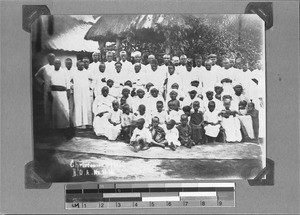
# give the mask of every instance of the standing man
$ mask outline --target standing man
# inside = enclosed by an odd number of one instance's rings
[[[161,69],[165,75],[165,77],[167,77],[168,71],[168,66],[170,63],[171,62],[170,55],[166,54],[163,56],[163,62],[164,60],[163,65],[160,66]]]
[[[88,115],[88,126],[91,126],[93,122],[93,118],[91,109],[93,104],[94,98],[94,71],[89,67],[90,63],[90,61],[88,57],[84,57],[83,60],[85,72],[86,72],[88,77],[89,83],[90,101],[90,106],[88,110],[89,110]]]
[[[203,88],[204,84],[203,82],[204,78],[205,70],[206,70],[202,64],[202,56],[200,54],[196,54],[198,55],[195,55],[195,61],[196,67],[194,67],[194,71],[197,76],[193,78],[195,79],[193,80],[198,80],[199,82],[200,89],[201,88]]]
[[[54,68],[54,64],[55,56],[53,53],[49,53],[47,56],[48,64],[45,65],[41,68],[38,71],[35,75],[35,78],[38,83],[42,86],[43,86],[43,90],[44,110],[44,124],[46,128],[49,128],[51,124],[51,103],[48,98],[49,92],[51,92],[50,89],[50,81],[51,73],[53,72]]]
[[[122,67],[122,71],[121,71],[122,73],[128,75],[126,76],[131,76],[132,74],[133,72],[134,74],[133,67],[132,63],[127,60],[127,55],[126,51],[121,51],[120,54],[121,61]]]
[[[115,69],[115,63],[117,62],[113,61],[113,52],[111,51],[109,51],[106,53],[106,57],[107,61],[105,62],[106,70],[107,77],[108,79],[112,79],[113,77],[113,76]]]
[[[61,69],[61,62],[59,59],[55,59],[54,64],[54,69],[50,77],[50,86],[51,92],[49,92],[49,98],[51,98],[52,102],[52,127],[55,129],[64,129],[69,127],[70,126],[69,109],[69,104],[68,100],[69,94],[69,81],[70,81],[65,71]]]
[[[74,74],[74,69],[72,67],[72,60],[71,58],[67,58],[66,60],[65,58],[65,72],[68,79],[68,82],[70,90],[68,99],[69,103],[69,107],[70,123],[72,125],[74,125],[74,104],[73,85],[72,81],[71,81]]]

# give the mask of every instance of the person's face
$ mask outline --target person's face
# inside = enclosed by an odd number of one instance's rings
[[[248,69],[248,64],[243,64],[243,68],[242,66],[243,71],[247,71]]]
[[[55,70],[59,70],[61,65],[61,62],[60,61],[56,61],[55,60],[54,65]]]
[[[127,104],[126,103],[126,97],[122,97],[120,100],[121,105]],[[123,112],[125,112],[127,108],[123,110],[125,111]]]
[[[164,64],[167,65],[168,65],[170,61],[170,57],[164,57],[163,60],[164,60]]]
[[[193,109],[196,111],[200,110],[199,109],[199,104],[195,103],[193,105]]]
[[[211,58],[212,64],[213,65],[215,65],[217,61],[217,58]]]
[[[158,127],[159,123],[159,120],[155,118],[153,119],[152,120],[152,125],[154,128]]]
[[[147,60],[150,65],[151,63],[154,58],[151,56],[152,57],[148,57]]]
[[[106,88],[102,90],[102,95],[105,97],[107,97],[108,93],[108,88],[107,90]]]
[[[130,81],[126,81],[125,83],[125,87],[126,86],[132,87],[132,82]]]
[[[151,93],[151,94],[155,99],[158,95],[158,91],[156,90],[152,90]]]
[[[248,111],[252,111],[254,109],[254,105],[251,103],[249,103],[248,106]]]
[[[239,110],[245,110],[246,106],[245,108],[245,105],[240,103],[239,106]]]
[[[124,61],[126,61],[127,57],[125,54],[122,54],[121,56],[121,60]]]
[[[175,110],[175,104],[171,103],[170,103],[169,103],[168,107],[169,105],[169,110]]]
[[[201,67],[202,65],[202,59],[197,59],[196,61],[196,65],[197,67]]]
[[[189,91],[190,98],[193,99],[196,97],[196,91],[191,91],[190,93]]]
[[[72,61],[66,61],[65,64],[66,67],[69,71],[72,67]]]
[[[113,86],[114,82],[112,80],[108,80],[110,81],[107,81],[107,85],[111,88]]]
[[[192,66],[191,65],[187,65],[186,68],[189,73],[192,69]]]
[[[216,94],[215,97],[216,99],[221,100],[221,95],[220,94]]]
[[[113,60],[113,56],[112,55],[108,55],[107,57],[107,61],[110,62]]]
[[[87,69],[89,68],[89,60],[86,59],[82,62],[84,62],[84,68]]]
[[[102,73],[104,73],[106,67],[105,64],[100,64],[99,67],[99,71]]]
[[[114,111],[115,109],[115,111],[119,109],[119,104],[118,103],[114,103],[112,104]]]
[[[54,65],[55,57],[55,55],[53,54],[49,55],[48,55],[47,59],[49,64],[52,65]]]
[[[134,60],[136,63],[140,63],[141,61],[141,56],[136,56],[135,55]]]
[[[180,61],[181,65],[185,66],[187,61],[187,58],[180,58]]]
[[[182,118],[181,120],[181,124],[184,126],[186,126],[188,122],[188,119],[186,118]]]
[[[158,66],[156,65],[158,64],[151,64],[151,69],[154,71],[156,71]]]
[[[129,108],[125,108],[124,111],[124,113],[128,115],[130,112]]]
[[[223,104],[226,110],[227,108],[227,111],[230,107],[231,103],[231,101],[226,99]]]
[[[136,66],[138,65],[134,66],[135,73],[139,73],[141,69],[141,66]]]
[[[122,93],[123,96],[127,98],[129,95],[129,90],[124,90]]]
[[[166,126],[168,130],[170,130],[175,126],[172,124],[167,124]]]
[[[237,85],[239,86],[235,86],[234,89],[234,91],[238,94],[242,93],[242,89],[243,90],[241,86]]]
[[[139,111],[140,115],[144,115],[146,110],[145,111],[145,107],[139,107]]]
[[[215,89],[216,94],[220,95],[223,91],[223,88],[219,86],[216,86]]]
[[[230,67],[230,65],[228,61],[223,61],[223,65],[225,69],[229,69]]]
[[[174,65],[175,67],[179,65],[179,61],[174,61]]]
[[[120,74],[120,72],[122,68],[123,67],[119,64],[118,63],[115,67],[115,68],[118,74],[119,72]]]
[[[212,93],[208,93],[207,95],[206,93],[206,96],[208,100],[212,100],[213,98],[213,94]]]
[[[163,104],[158,103],[156,106],[158,112],[162,112],[163,108]]]
[[[140,90],[140,91],[137,92],[137,94],[139,98],[143,98],[145,93],[145,92]]]
[[[215,108],[215,104],[209,104],[208,107],[209,111],[212,112],[213,112]]]
[[[233,66],[234,68],[235,62],[234,60],[230,60],[230,65],[231,69]]]
[[[151,84],[147,84],[146,87],[146,88],[149,93],[150,88],[154,85]]]
[[[243,67],[241,63],[237,63],[237,67],[238,69],[242,69],[242,67]]]
[[[139,122],[138,120],[137,125],[137,127],[141,130],[142,128],[143,130],[144,122]]]
[[[170,95],[171,100],[176,100],[177,94],[173,92],[171,92]]]
[[[258,70],[261,70],[262,66],[261,67],[261,63],[257,63],[256,66]]]
[[[192,82],[191,85],[192,86],[196,87],[197,89],[199,85],[199,82]]]
[[[93,62],[96,62],[94,63],[98,62],[98,54],[93,54],[92,56]]]
[[[174,74],[175,70],[176,69],[172,66],[169,66],[168,69],[169,74],[172,75]]]
[[[83,69],[83,62],[77,62],[77,66],[78,70],[82,71]]]
[[[191,113],[190,111],[184,111],[184,115],[185,113],[188,117],[189,115],[190,117]]]
[[[210,63],[206,63],[208,64],[205,64],[206,69],[209,71],[211,70],[212,65]]]

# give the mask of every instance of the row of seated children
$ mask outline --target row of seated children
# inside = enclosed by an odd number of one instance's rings
[[[224,97],[224,110],[220,111],[216,109],[216,104],[213,100],[208,102],[208,110],[203,113],[200,109],[200,102],[195,100],[192,104],[193,110],[190,105],[184,106],[179,112],[177,102],[171,101],[168,102],[169,111],[163,111],[163,101],[156,101],[157,110],[150,115],[146,113],[146,105],[139,104],[137,112],[132,113],[128,104],[126,103],[120,108],[119,102],[108,95],[109,88],[103,86],[102,91],[102,95],[96,99],[93,107],[95,116],[94,123],[94,130],[97,136],[104,136],[110,140],[122,139],[128,142],[133,141],[135,132],[139,126],[137,122],[143,118],[143,128],[151,130],[157,126],[163,131],[167,131],[171,129],[177,124],[180,135],[178,138],[173,131],[168,137],[174,136],[181,144],[190,148],[194,145],[202,144],[208,141],[214,142],[219,135],[220,131],[225,130],[225,137],[226,141],[233,142],[242,140],[242,133],[248,138],[251,134],[251,129],[257,138],[258,124],[258,113],[255,109],[253,103],[240,102],[239,111],[229,109],[231,105],[231,100],[230,96]],[[178,141],[172,141],[171,148],[173,149],[178,145]],[[248,104],[248,109],[245,113],[245,109]],[[183,127],[188,123],[189,127]],[[159,140],[155,142],[162,144]],[[178,117],[178,115],[180,120],[176,121]],[[187,119],[187,123],[183,122]]]

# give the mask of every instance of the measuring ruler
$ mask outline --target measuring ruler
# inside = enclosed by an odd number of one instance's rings
[[[132,208],[157,208],[180,207],[235,207],[235,183],[103,183],[87,184],[69,184],[65,186],[65,205],[66,209],[83,209]]]

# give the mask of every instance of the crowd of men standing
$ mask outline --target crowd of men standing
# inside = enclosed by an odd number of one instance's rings
[[[69,57],[62,63],[53,53],[48,54],[48,64],[42,67],[35,75],[36,80],[43,86],[44,98],[44,123],[47,128],[64,129],[71,126],[81,128],[92,127],[97,136],[104,136],[110,140],[115,140],[121,136],[133,140],[134,135],[145,137],[149,134],[141,133],[145,127],[152,133],[157,135],[159,131],[156,124],[165,131],[164,136],[169,132],[169,139],[177,135],[172,145],[178,141],[178,145],[203,143],[203,136],[215,138],[219,135],[219,131],[224,130],[226,142],[238,142],[245,138],[257,140],[264,135],[265,73],[259,60],[254,71],[250,71],[246,61],[236,64],[235,59],[223,58],[221,66],[216,64],[217,56],[211,53],[204,62],[201,55],[196,55],[192,60],[184,55],[178,56],[163,55],[163,65],[158,65],[158,61],[154,55],[149,55],[147,64],[142,63],[142,52],[136,51],[130,55],[134,57],[134,62],[128,61],[129,57],[127,52],[122,51],[115,62],[113,52],[107,51],[105,61],[100,60],[100,53],[96,52],[92,54],[93,63],[86,57],[73,63]],[[191,135],[186,135],[185,123],[191,126]],[[158,141],[154,141],[153,145],[160,145]],[[177,126],[177,131],[171,130]],[[186,137],[186,141],[180,141]]]

